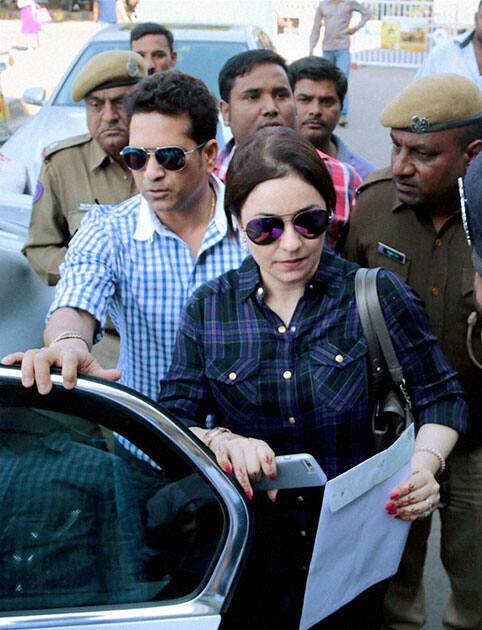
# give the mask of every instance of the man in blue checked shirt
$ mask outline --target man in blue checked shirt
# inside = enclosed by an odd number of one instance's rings
[[[130,121],[129,145],[121,152],[133,175],[140,193],[120,204],[93,207],[70,243],[44,333],[45,348],[9,355],[2,360],[7,364],[22,361],[24,386],[31,387],[36,382],[40,394],[51,390],[50,366],[61,367],[66,388],[75,386],[77,372],[121,382],[154,399],[158,397],[159,381],[166,373],[169,366],[180,314],[186,300],[198,286],[239,265],[243,256],[237,239],[229,235],[223,206],[224,186],[212,174],[217,155],[216,135],[217,115],[216,101],[201,81],[180,72],[156,73],[139,83],[127,102]],[[93,344],[101,339],[108,313],[112,318],[121,338],[118,369],[102,369],[90,352]]]

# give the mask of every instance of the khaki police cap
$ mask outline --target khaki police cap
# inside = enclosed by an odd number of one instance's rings
[[[111,88],[134,84],[148,75],[143,58],[137,53],[130,51],[113,50],[100,53],[90,59],[80,72],[73,83],[72,90],[72,97],[75,102],[79,102],[94,90]]]
[[[468,125],[478,121],[482,120],[482,93],[476,84],[470,80],[455,74],[440,74],[426,77],[412,83],[399,94],[383,111],[380,119],[383,126],[404,130],[418,134],[435,132]]]

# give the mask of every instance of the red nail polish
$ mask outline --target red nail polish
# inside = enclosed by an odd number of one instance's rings
[[[388,502],[385,507],[385,509],[390,510],[396,509],[396,507],[394,503]]]
[[[226,466],[225,468],[225,472],[229,475],[231,475],[233,471],[231,466]]]
[[[394,518],[398,520],[402,520],[402,517],[398,515],[395,515]]]
[[[253,491],[251,490],[245,490],[245,493],[248,499],[252,500],[253,496]]]
[[[276,475],[271,475],[269,477],[271,480],[275,480],[277,478]]]
[[[395,500],[398,498],[399,498],[399,494],[395,492],[394,491],[391,495],[390,493],[390,499]]]

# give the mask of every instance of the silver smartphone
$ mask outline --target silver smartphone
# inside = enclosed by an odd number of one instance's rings
[[[327,479],[326,475],[312,455],[304,453],[290,455],[276,456],[277,475],[275,479],[271,479],[265,475],[256,483],[251,484],[254,491],[264,490],[313,487],[326,485]]]

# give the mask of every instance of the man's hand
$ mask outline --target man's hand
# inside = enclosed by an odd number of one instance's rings
[[[52,388],[52,383],[50,375],[50,367],[61,368],[64,387],[71,390],[77,383],[77,374],[93,376],[114,382],[120,378],[120,372],[116,369],[103,369],[87,349],[83,341],[72,339],[59,341],[51,346],[38,349],[31,349],[25,352],[12,353],[4,357],[1,361],[7,365],[22,364],[22,384],[26,387],[32,387],[35,383],[40,394],[48,394]]]

